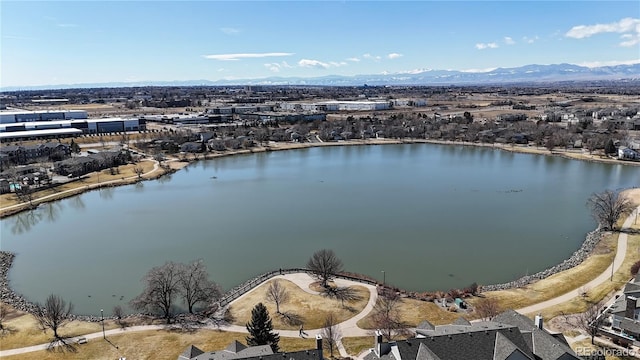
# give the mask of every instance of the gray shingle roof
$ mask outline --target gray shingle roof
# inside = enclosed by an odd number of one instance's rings
[[[640,334],[640,322],[627,318],[625,318],[621,320],[620,324],[620,328],[629,332],[635,333],[636,334]]]
[[[236,340],[233,341],[233,342],[229,344],[225,350],[233,353],[237,353],[247,348],[248,347]]]
[[[227,350],[216,351],[212,352],[207,352],[193,358],[193,360],[220,360],[243,359],[261,357],[263,358],[268,355],[272,355],[273,351],[269,345],[262,345],[256,346],[248,347],[235,353]]]
[[[520,349],[514,344],[506,337],[501,333],[499,331],[496,335],[495,347],[494,352],[494,360],[521,359],[527,359],[534,360],[530,356],[526,355],[524,351]]]
[[[468,320],[462,317],[460,317],[454,321],[453,324],[456,325],[461,325],[470,326],[471,324]]]
[[[512,310],[509,310],[495,317],[493,321],[497,321],[516,326],[522,331],[526,331],[531,332],[532,336],[533,353],[540,359],[557,359],[562,357],[569,359],[579,359],[575,354],[571,348],[561,341],[560,341],[547,332],[536,327],[533,321],[525,316]]]
[[[415,360],[442,360],[430,350],[422,343],[421,343],[418,349],[417,355]]]
[[[435,328],[435,326],[428,321],[426,319],[418,324],[417,329],[432,330],[436,329]]]
[[[190,345],[184,352],[179,356],[178,360],[189,359],[191,359],[199,355],[203,354],[203,351],[193,345]]]

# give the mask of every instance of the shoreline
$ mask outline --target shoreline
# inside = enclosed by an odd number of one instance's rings
[[[340,141],[311,143],[276,143],[272,145],[260,146],[253,148],[211,153],[198,154],[189,159],[182,160],[172,159],[168,162],[170,169],[166,170],[155,171],[141,179],[129,178],[84,186],[61,193],[53,194],[50,198],[42,200],[34,199],[35,206],[31,207],[26,203],[10,206],[6,208],[0,208],[0,219],[30,210],[41,204],[61,200],[100,188],[129,185],[148,180],[155,180],[165,175],[176,172],[194,162],[232,156],[277,151],[293,150],[329,146],[355,146],[421,144],[453,145],[493,149],[515,153],[560,157],[570,160],[575,160],[608,164],[617,164],[625,166],[640,166],[640,162],[624,161],[608,158],[602,158],[595,155],[578,152],[571,152],[567,150],[560,150],[555,152],[527,146],[498,144],[479,143],[426,139],[367,139],[361,140],[356,139]]]
[[[396,144],[406,144],[427,143],[445,145],[455,145],[483,147],[513,152],[537,155],[557,156],[566,158],[570,160],[578,160],[636,166],[640,166],[640,163],[630,163],[607,159],[589,159],[572,157],[563,153],[541,153],[537,151],[521,151],[519,146],[495,146],[491,144],[482,144],[444,141],[423,139],[398,140],[392,139],[376,139],[372,140],[355,140],[340,142],[306,143],[286,143],[279,146],[271,146],[217,153],[210,153],[187,160],[180,161],[176,159],[168,160],[170,167],[157,171],[153,171],[141,179],[135,178],[128,178],[84,186],[69,190],[65,193],[41,201],[35,200],[37,205],[79,195],[86,192],[106,187],[114,187],[122,185],[130,185],[141,181],[154,180],[182,169],[192,163],[201,160],[209,160],[221,157],[276,151],[302,149],[325,146],[391,145]],[[598,228],[587,233],[581,246],[571,256],[560,263],[549,267],[534,274],[524,276],[504,283],[480,286],[482,292],[502,290],[514,288],[520,288],[558,273],[572,268],[580,264],[589,257],[604,233]],[[21,295],[11,289],[8,276],[15,254],[0,250],[0,301],[22,311],[32,313],[34,305]],[[0,214],[1,219],[30,209],[27,203],[22,206],[17,206],[11,211],[5,211]],[[77,320],[96,321],[93,316],[73,315]],[[401,290],[406,294],[411,294],[413,291]]]

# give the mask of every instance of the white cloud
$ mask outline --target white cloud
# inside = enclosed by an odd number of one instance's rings
[[[590,68],[606,66],[628,65],[640,64],[640,59],[634,59],[636,60],[631,60],[619,61],[615,60],[607,61],[599,61],[589,62],[577,63],[576,65],[588,67]]]
[[[374,56],[368,53],[362,55],[363,58],[377,61],[381,59],[381,57],[379,56]]]
[[[387,58],[390,59],[396,59],[401,57],[404,55],[397,53],[391,53],[387,55]]]
[[[530,38],[526,36],[523,37],[523,41],[524,41],[529,44],[532,44],[540,38],[537,35],[531,38]]]
[[[360,60],[360,59],[356,57],[353,57],[345,59],[348,61],[355,62],[359,62]]]
[[[620,39],[625,39],[624,41],[620,42],[619,46],[626,47],[631,47],[636,45],[640,43],[640,32],[639,32],[635,34],[623,34]]]
[[[584,25],[573,26],[565,35],[567,37],[578,39],[588,38],[594,35],[605,33],[622,33],[621,39],[624,39],[619,44],[619,46],[626,47],[631,47],[640,43],[640,19],[636,18],[625,18],[615,22],[606,24]]]
[[[584,25],[573,26],[564,36],[578,39],[585,38],[602,33],[626,33],[631,32],[640,33],[640,19],[630,18],[625,18],[615,22],[606,24]]]
[[[77,24],[67,23],[61,23],[56,25],[59,27],[66,28],[74,28],[79,26]]]
[[[228,35],[233,35],[239,33],[240,31],[239,29],[228,27],[219,28],[221,29],[219,30]]]
[[[347,63],[343,61],[341,62],[337,62],[333,61],[329,63],[331,66],[335,67],[339,67],[347,65]]]
[[[246,53],[226,54],[204,55],[205,58],[209,59],[225,61],[231,61],[243,59],[248,58],[253,58],[276,57],[281,57],[295,55],[292,53],[272,52],[274,53]]]
[[[268,68],[270,71],[274,72],[278,72],[283,68],[291,68],[293,67],[286,62],[287,61],[283,61],[279,63],[267,63],[263,65]]]
[[[330,67],[330,64],[322,62],[318,60],[304,59],[303,59],[298,62],[298,66],[303,67],[309,67],[326,69]]]
[[[505,44],[510,45],[514,45],[515,43],[515,41],[510,37],[504,37],[504,40]]]
[[[489,48],[494,49],[499,47],[497,43],[493,42],[494,43],[478,43],[474,46],[479,50],[483,50]]]

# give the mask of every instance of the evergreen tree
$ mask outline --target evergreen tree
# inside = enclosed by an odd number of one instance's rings
[[[605,153],[608,154],[612,154],[617,152],[617,150],[612,139],[610,139],[606,142],[605,149]]]
[[[272,322],[267,309],[262,303],[258,303],[252,310],[251,322],[245,324],[250,336],[246,337],[247,344],[250,346],[265,345],[270,345],[274,352],[278,352],[279,348],[278,345],[279,339],[279,335],[273,332]]]
[[[81,152],[80,146],[72,139],[70,144],[70,148],[73,153],[77,153],[76,154]]]

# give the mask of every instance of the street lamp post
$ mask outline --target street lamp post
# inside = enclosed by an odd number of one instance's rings
[[[103,337],[106,341],[106,337],[104,323],[103,309],[99,310],[101,311],[101,318],[103,334]]]

